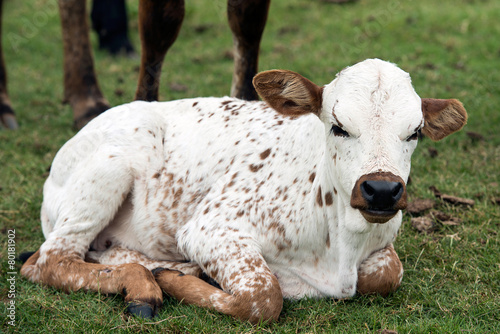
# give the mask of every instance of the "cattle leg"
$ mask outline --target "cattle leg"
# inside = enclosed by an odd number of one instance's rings
[[[227,9],[229,24],[233,34],[234,51],[234,69],[231,90],[231,96],[247,100],[257,100],[258,96],[252,84],[252,80],[258,70],[258,58],[261,38],[266,24],[270,0],[254,0],[250,1],[232,0],[228,0],[228,5]]]
[[[28,259],[21,269],[21,274],[32,281],[37,282],[60,289],[67,292],[72,291],[84,290],[99,291],[105,294],[123,294],[128,306],[128,311],[133,314],[148,318],[154,316],[157,311],[162,304],[162,293],[151,272],[144,267],[138,264],[106,265],[84,262],[77,253],[65,252],[47,252],[41,259],[40,250]]]
[[[139,264],[108,265],[84,262],[84,257],[93,241],[111,222],[133,188],[134,176],[130,166],[105,148],[92,151],[91,158],[84,153],[72,155],[63,148],[60,152],[60,159],[55,159],[53,165],[64,166],[63,170],[51,174],[45,183],[41,217],[43,230],[46,238],[39,251],[22,266],[21,274],[30,280],[68,291],[86,290],[97,291],[108,294],[123,294],[131,312],[145,316],[152,316],[162,302],[162,292],[150,270]],[[79,136],[72,142],[73,148],[79,148],[89,143]],[[78,161],[79,157],[85,161]]]
[[[99,48],[108,51],[110,54],[115,55],[122,53],[129,55],[134,55],[134,50],[128,36],[128,23],[125,0],[93,0],[91,14],[92,26],[99,38]]]
[[[394,291],[400,286],[403,274],[403,268],[398,256],[391,244],[381,250],[375,252],[362,262],[358,271],[358,278],[357,289],[360,294],[378,294],[385,296]]]
[[[18,125],[16,120],[7,91],[7,79],[5,65],[3,56],[2,39],[1,40],[2,32],[2,14],[3,0],[0,0],[0,124],[5,127],[9,129],[17,129]]]
[[[64,54],[64,102],[69,103],[73,109],[74,117],[74,125],[77,129],[81,128],[93,118],[109,108],[109,104],[103,96],[98,84],[95,72],[89,36],[89,28],[85,0],[58,0],[62,27],[62,31]]]
[[[160,267],[172,270],[176,270],[180,272],[198,277],[202,274],[201,268],[195,262],[181,262],[177,261],[155,260],[149,258],[140,252],[128,249],[118,246],[113,246],[104,251],[91,251],[86,254],[85,260],[88,262],[92,262],[110,265],[116,265],[130,263],[136,263],[141,265],[150,270],[153,270]]]
[[[177,37],[184,17],[184,0],[141,0],[139,3],[139,32],[141,39],[141,63],[138,84],[135,97],[136,100],[154,101],[158,99],[159,84],[161,72],[162,63],[166,53]]]
[[[241,235],[234,229],[224,229],[223,233],[205,234],[206,240],[218,240],[213,246],[208,248],[203,247],[197,248],[199,253],[193,254],[195,259],[207,276],[219,283],[221,290],[196,277],[175,271],[158,269],[154,271],[157,282],[165,293],[187,304],[192,304],[202,307],[206,307],[242,320],[254,323],[277,320],[282,309],[283,297],[277,278],[273,275],[262,256],[257,250],[252,238]],[[184,245],[187,240],[192,241],[191,236],[178,232],[182,235],[179,244]]]

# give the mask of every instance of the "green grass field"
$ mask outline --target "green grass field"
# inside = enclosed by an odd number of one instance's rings
[[[125,316],[123,297],[80,292],[69,294],[30,283],[19,276],[20,264],[15,266],[15,298],[9,300],[8,231],[15,228],[15,253],[37,249],[44,240],[39,221],[42,187],[52,160],[59,147],[73,135],[71,109],[62,103],[62,44],[56,0],[11,1],[4,3],[3,48],[8,70],[10,95],[20,123],[18,132],[0,130],[0,284],[0,332],[39,333],[133,333],[137,332],[212,333],[417,333],[500,333],[500,207],[497,202],[500,195],[500,4],[497,0],[441,0],[437,6],[434,0],[357,1],[346,5],[335,5],[319,0],[273,0],[262,44],[260,70],[283,68],[298,72],[319,84],[326,84],[344,67],[364,59],[375,57],[394,62],[411,74],[416,91],[423,97],[459,98],[469,112],[469,123],[463,131],[437,143],[423,138],[414,154],[409,193],[411,201],[418,198],[433,199],[437,209],[461,220],[458,225],[439,224],[431,233],[420,233],[411,226],[411,214],[406,213],[395,247],[406,270],[401,288],[389,297],[355,297],[349,300],[314,300],[286,301],[278,323],[253,326],[205,309],[182,305],[168,297],[159,315],[151,321]],[[229,94],[232,73],[231,36],[225,17],[225,1],[187,0],[183,29],[165,61],[160,93],[162,100],[201,96],[221,96]],[[113,58],[96,50],[95,58],[101,86],[112,106],[127,102],[134,97],[139,59]],[[435,198],[430,185],[446,194],[475,200],[474,207],[455,206]],[[132,39],[137,49],[137,1],[128,1]],[[15,327],[10,326],[7,307],[11,300],[15,301]]]

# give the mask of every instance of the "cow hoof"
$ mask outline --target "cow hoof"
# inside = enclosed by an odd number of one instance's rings
[[[148,304],[131,302],[128,306],[126,310],[126,312],[138,317],[146,319],[150,319],[154,317],[156,314],[155,310],[149,305]]]
[[[0,106],[0,121],[1,125],[5,127],[6,129],[15,130],[19,128],[16,118],[14,114],[8,111],[2,110],[8,108],[5,106]],[[8,107],[11,111],[10,107]]]
[[[109,109],[110,107],[106,102],[98,101],[94,103],[89,103],[90,105],[81,106],[85,109],[81,110],[77,110],[80,106],[74,106],[74,115],[75,115],[73,127],[78,130],[82,128],[89,122],[94,118],[98,116],[102,113]]]
[[[217,288],[221,290],[222,290],[221,286],[212,278],[207,275],[206,273],[202,273],[201,277],[200,278],[204,281],[211,285],[212,286]]]
[[[163,271],[168,270],[170,269],[159,267],[157,268],[156,268],[151,271],[154,277],[155,276],[156,278],[157,274],[158,274]]]
[[[20,254],[17,260],[24,264],[32,255],[36,253],[37,252],[25,252]]]

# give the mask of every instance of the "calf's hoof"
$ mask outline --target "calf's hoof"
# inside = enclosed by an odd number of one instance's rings
[[[142,318],[149,319],[153,318],[156,314],[157,312],[156,307],[152,307],[151,305],[143,303],[135,302],[130,302],[127,307],[126,312],[135,316]]]

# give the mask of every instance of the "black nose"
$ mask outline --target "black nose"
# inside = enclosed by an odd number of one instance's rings
[[[364,199],[367,201],[369,210],[382,211],[389,211],[394,210],[395,205],[401,198],[403,194],[404,190],[403,184],[399,182],[383,181],[364,181],[361,185],[361,193]]]

